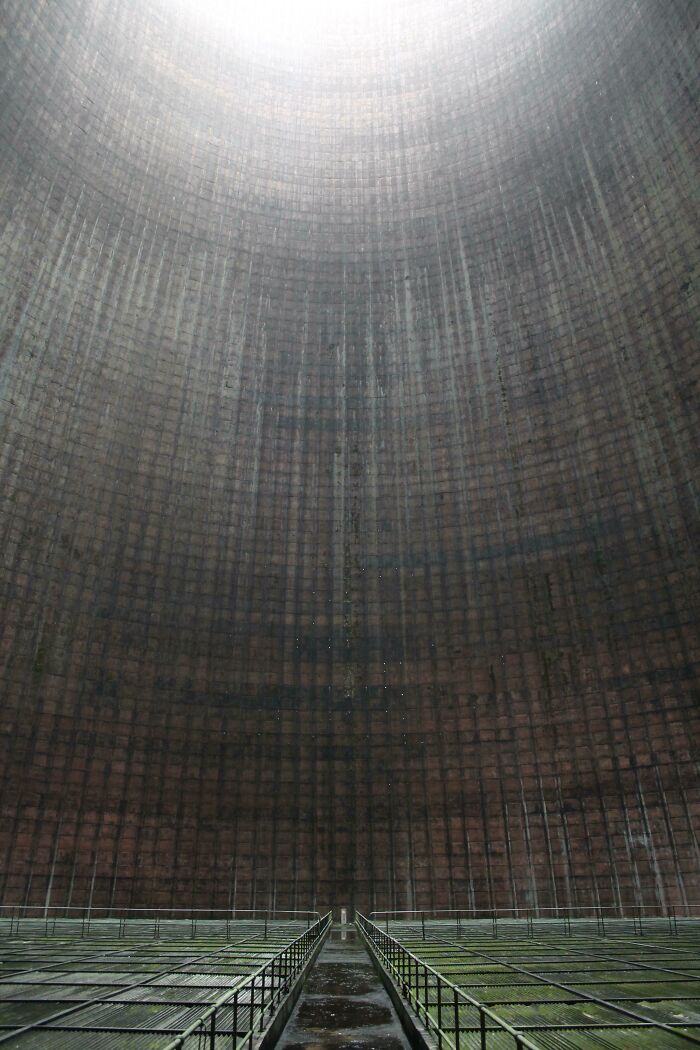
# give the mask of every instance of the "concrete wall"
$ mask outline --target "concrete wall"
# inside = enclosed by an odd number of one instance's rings
[[[342,42],[297,52],[232,39],[158,0],[5,0],[0,11],[0,493],[0,664],[3,771],[0,867],[6,900],[168,905],[445,907],[697,899],[697,786],[690,752],[698,731],[698,458],[697,3],[693,0],[457,0],[386,4],[347,25]]]

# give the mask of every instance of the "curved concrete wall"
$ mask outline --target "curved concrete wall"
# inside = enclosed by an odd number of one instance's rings
[[[692,756],[698,668],[697,5],[693,0],[486,0],[392,4],[348,22],[341,43],[296,52],[240,41],[158,0],[6,0],[0,14],[1,481],[2,741],[6,753],[0,862],[7,900],[171,905],[431,907],[685,900],[698,890]]]

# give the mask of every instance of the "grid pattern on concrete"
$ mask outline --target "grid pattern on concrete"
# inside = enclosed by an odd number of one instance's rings
[[[113,922],[111,938],[103,921],[95,937],[27,935],[0,942],[0,1046],[68,1048],[151,1050],[165,1048],[228,992],[234,989],[306,931],[306,922],[234,922],[227,938],[224,923],[216,935],[189,937],[190,924],[182,923],[179,940],[169,926],[169,939],[156,939],[146,929],[142,940],[120,936],[119,922]],[[249,994],[238,998],[239,1015],[234,1026],[233,1009],[217,1011],[217,1042],[232,1046],[232,1030],[248,1030],[251,1010]]]
[[[0,888],[6,901],[227,907],[374,902],[375,907],[482,905],[598,899],[684,900],[696,884],[698,797],[693,740],[700,736],[697,515],[698,443],[697,0],[391,0],[344,5],[356,30],[310,60],[242,49],[239,39],[206,27],[205,0],[1,0],[0,39],[0,495],[0,765],[4,780]]]
[[[406,966],[381,943],[374,942],[382,960],[441,1045],[460,1049],[530,1047],[546,1050],[621,1050],[632,1047],[651,1050],[680,1050],[700,1043],[700,927],[686,923],[672,936],[668,924],[658,923],[635,935],[631,922],[608,922],[605,936],[596,933],[591,924],[540,922],[509,922],[494,937],[492,925],[454,922],[388,923],[389,936],[447,982],[438,997],[438,979],[418,965]],[[488,1007],[489,1015],[483,1022],[475,1003]],[[455,986],[470,998],[456,997],[449,986]]]

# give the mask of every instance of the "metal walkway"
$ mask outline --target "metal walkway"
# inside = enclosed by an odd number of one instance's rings
[[[578,931],[572,923],[566,936],[553,926],[509,925],[506,938],[489,935],[488,927],[467,923],[387,923],[388,931],[361,917],[360,922],[377,958],[440,1048],[451,1050],[489,1050],[493,1048],[539,1050],[685,1050],[700,1046],[700,939],[689,930],[671,937],[661,924],[654,932],[633,937],[628,928],[608,924],[606,937],[592,934],[589,925]]]
[[[275,1050],[363,1050],[409,1050],[409,1045],[387,994],[375,972],[366,950],[354,929],[336,927],[332,931],[307,980],[298,1004]]]
[[[243,1045],[251,1032],[251,1041],[262,1031],[288,993],[292,979],[313,947],[313,937],[323,934],[318,923],[307,929],[305,922],[231,922],[228,939],[189,936],[189,923],[181,923],[181,939],[176,939],[171,925],[167,941],[124,939],[115,920],[111,939],[103,923],[96,938],[51,936],[26,935],[0,942],[0,1050],[42,1048],[54,1050],[161,1050],[223,1044],[228,1048]]]

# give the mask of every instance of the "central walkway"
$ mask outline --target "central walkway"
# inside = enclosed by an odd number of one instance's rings
[[[306,982],[300,999],[277,1045],[276,1050],[334,1050],[341,1047],[351,1050],[411,1050],[388,996],[375,972],[366,950],[354,928],[334,927]]]

